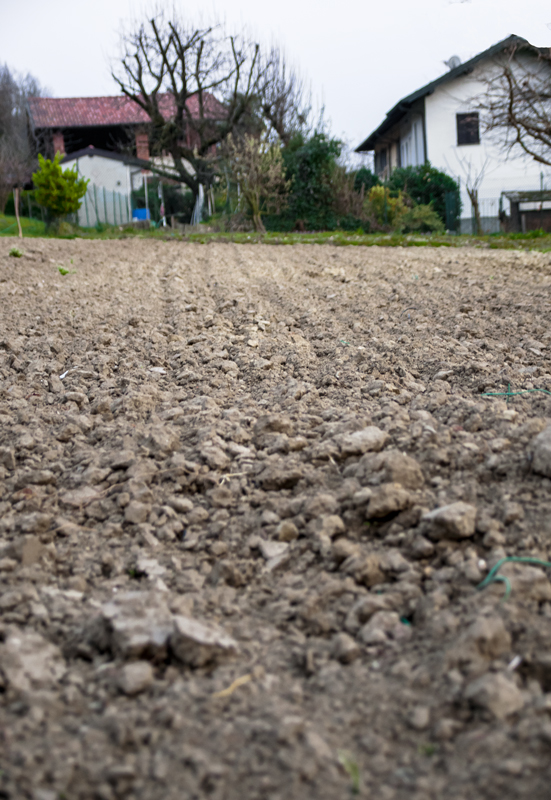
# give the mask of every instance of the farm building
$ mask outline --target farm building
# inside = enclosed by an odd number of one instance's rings
[[[29,99],[29,118],[32,131],[41,152],[50,157],[57,153],[70,154],[90,146],[112,152],[130,151],[138,158],[145,160],[150,159],[150,145],[148,131],[150,120],[146,113],[133,101],[123,95],[117,96],[66,98],[50,98],[34,97]],[[166,120],[175,113],[173,95],[164,94],[159,96],[159,106]],[[210,94],[206,99],[207,112],[213,119],[222,117],[225,112],[224,107]],[[191,96],[187,105],[192,116],[199,116],[197,96]],[[194,130],[189,129],[182,132],[188,144],[193,146]]]
[[[498,232],[504,223],[510,230],[523,230],[543,227],[551,231],[551,170],[529,157],[513,151],[506,155],[495,136],[484,132],[479,100],[485,91],[490,77],[495,74],[496,59],[514,48],[520,58],[533,59],[535,49],[525,40],[516,36],[511,36],[464,63],[455,55],[448,62],[449,72],[402,99],[389,111],[381,124],[355,150],[359,153],[374,152],[375,173],[384,181],[396,167],[416,166],[428,161],[435,167],[454,176],[461,186],[462,212],[458,227],[459,232],[469,233],[474,230],[474,212],[466,188],[477,180],[479,204],[483,230],[488,233]]]
[[[130,222],[133,216],[133,205],[132,192],[140,188],[147,173],[148,162],[137,158],[92,147],[88,147],[65,156],[61,161],[62,168],[76,169],[80,176],[90,180],[87,192],[78,213],[78,224],[83,227],[95,226],[99,222],[118,225]]]
[[[71,169],[76,164],[80,174],[91,180],[80,210],[78,222],[81,226],[95,225],[98,221],[116,225],[131,220],[137,210],[132,207],[132,192],[138,190],[153,174],[149,168],[155,164],[171,172],[172,158],[167,153],[152,155],[149,134],[150,119],[140,106],[125,96],[54,98],[33,97],[28,100],[30,128],[39,151],[48,158],[59,152],[63,157],[62,164]],[[207,116],[216,119],[224,116],[226,110],[211,94],[204,98]],[[159,104],[164,117],[169,119],[175,111],[172,94],[159,95]],[[197,135],[191,127],[183,130],[183,138],[188,146],[193,146]],[[198,98],[192,95],[187,103],[191,116],[199,116]],[[175,172],[174,179],[179,180]]]

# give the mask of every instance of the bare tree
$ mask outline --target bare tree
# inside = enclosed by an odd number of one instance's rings
[[[484,162],[478,165],[466,158],[461,158],[456,152],[456,156],[465,180],[465,188],[471,204],[475,223],[475,232],[478,237],[483,234],[480,208],[479,189],[486,175],[490,161],[489,157],[485,158]]]
[[[491,69],[485,78],[486,88],[473,104],[480,112],[483,129],[493,135],[493,139],[508,153],[519,150],[541,164],[551,166],[551,49],[534,47],[525,40],[520,40],[495,58]]]
[[[279,48],[274,46],[267,55],[262,73],[262,82],[259,88],[261,111],[265,120],[284,145],[288,144],[294,134],[304,129],[307,125],[311,110],[311,93],[304,80],[295,68],[288,66],[285,56]]]
[[[12,160],[12,155],[7,143],[2,139],[0,139],[0,214],[3,214],[7,201],[12,190],[13,183],[11,174]]]
[[[261,79],[259,45],[242,36],[228,36],[219,25],[197,27],[174,18],[168,20],[161,10],[154,18],[139,26],[137,30],[123,36],[123,56],[120,66],[112,75],[123,93],[141,107],[149,117],[153,148],[156,155],[169,154],[174,166],[151,164],[157,174],[170,178],[177,176],[198,196],[200,184],[208,189],[214,180],[216,147],[231,134],[254,105]]]
[[[32,75],[20,76],[11,72],[7,65],[0,66],[0,214],[4,211],[5,206],[12,189],[21,187],[29,181],[35,164],[35,151],[28,132],[27,113],[27,99],[31,96],[45,95],[45,91]]]
[[[33,159],[29,152],[21,147],[19,141],[2,137],[0,141],[0,214],[4,211],[7,200],[13,189],[15,210],[20,238],[22,233],[19,217],[19,198],[20,190],[30,179]]]

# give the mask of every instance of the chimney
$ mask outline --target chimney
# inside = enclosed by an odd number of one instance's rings
[[[54,155],[59,152],[63,156],[66,154],[64,140],[64,136],[61,131],[57,131],[53,133],[53,143]]]
[[[148,161],[150,157],[149,146],[148,133],[140,133],[136,132],[135,136],[136,150],[136,154],[137,158]]]

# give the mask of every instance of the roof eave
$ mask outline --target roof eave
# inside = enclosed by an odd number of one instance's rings
[[[138,121],[134,122],[117,122],[99,123],[99,122],[82,125],[83,124],[50,123],[41,125],[34,125],[34,131],[45,131],[57,129],[70,130],[78,130],[84,128],[98,128],[117,127],[132,128],[136,126],[142,126],[148,122],[146,121],[141,122]]]
[[[428,94],[433,92],[428,90],[425,95],[420,95],[416,93],[401,101],[392,109],[388,112],[382,124],[373,132],[356,148],[355,152],[368,152],[375,149],[375,142],[395,126],[410,110],[415,102]]]
[[[133,156],[107,151],[97,148],[90,148],[88,147],[65,155],[60,161],[61,164],[68,163],[77,159],[87,157],[101,157],[146,169],[150,169],[150,162]]]

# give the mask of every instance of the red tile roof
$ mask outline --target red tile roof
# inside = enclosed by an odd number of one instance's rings
[[[31,97],[28,102],[32,121],[35,129],[52,128],[90,127],[113,125],[131,125],[149,122],[147,114],[134,102],[125,96],[115,96],[68,98],[51,98]],[[207,95],[205,99],[206,115],[212,118],[222,118],[225,112],[224,107],[211,95]],[[174,101],[171,94],[159,95],[159,104],[164,117],[169,118],[174,112]],[[198,116],[198,99],[196,94],[188,99],[188,106],[193,116]]]

